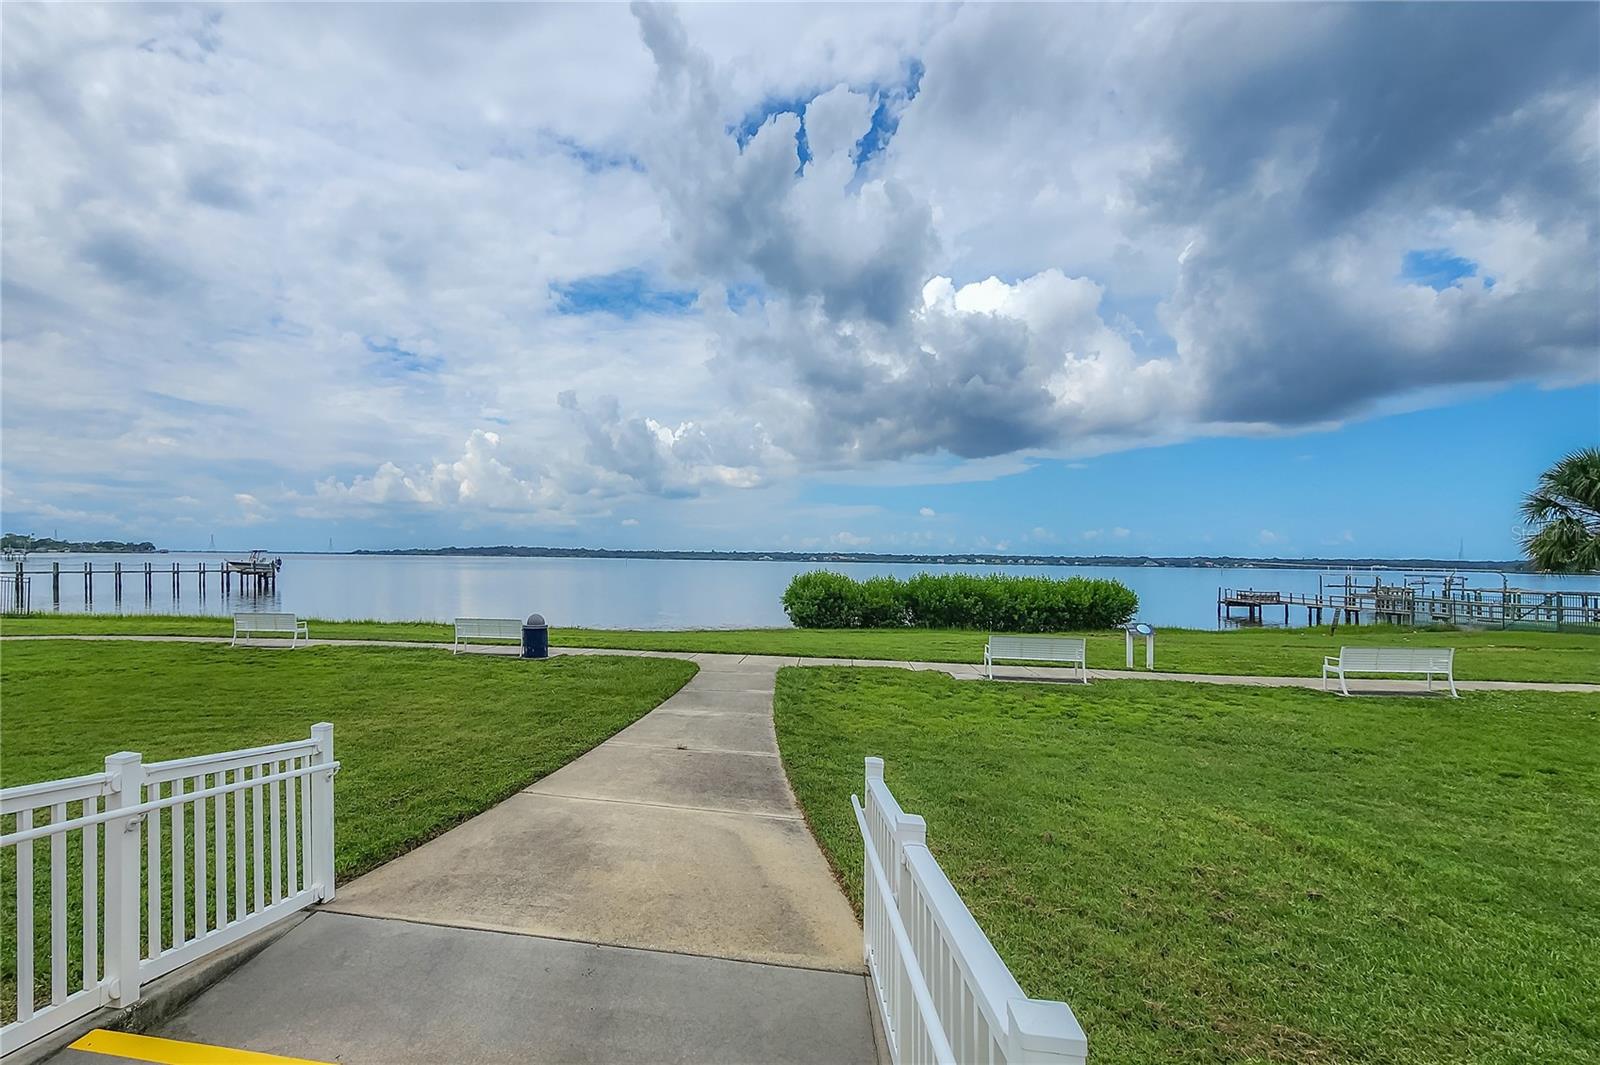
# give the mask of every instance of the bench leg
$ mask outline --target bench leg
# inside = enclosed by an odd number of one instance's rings
[[[1459,698],[1459,694],[1456,688],[1453,677],[1453,673],[1447,675],[1450,690],[1452,698]]]
[[[1350,694],[1347,684],[1346,677],[1344,672],[1341,668],[1338,674],[1340,682],[1341,691],[1344,696],[1348,697]]]
[[[993,662],[989,654],[986,649],[984,664],[988,680],[993,680]]]

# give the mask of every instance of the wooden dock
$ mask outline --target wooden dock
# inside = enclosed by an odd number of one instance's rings
[[[1501,587],[1471,587],[1457,574],[1405,574],[1360,576],[1347,574],[1334,581],[1322,577],[1316,594],[1273,590],[1218,588],[1216,613],[1221,624],[1261,625],[1282,610],[1282,624],[1290,625],[1292,612],[1305,610],[1305,625],[1321,625],[1325,620],[1350,625],[1366,623],[1409,625],[1445,624],[1489,628],[1521,628],[1600,633],[1600,590],[1560,590],[1517,588],[1503,578]]]
[[[168,567],[147,561],[137,568],[118,561],[96,567],[92,561],[83,561],[81,572],[63,571],[61,563],[52,562],[49,569],[27,569],[25,561],[17,561],[0,580],[0,609],[7,613],[25,613],[31,610],[32,577],[49,577],[52,608],[60,609],[63,575],[69,580],[82,580],[84,606],[93,607],[96,589],[109,581],[113,602],[121,604],[126,583],[136,591],[141,590],[146,604],[153,602],[156,586],[169,584],[173,602],[179,602],[185,584],[189,584],[202,600],[208,593],[208,582],[225,595],[235,594],[268,597],[277,595],[279,567],[271,564],[263,566],[225,562],[213,565],[201,562],[186,567],[175,561]]]

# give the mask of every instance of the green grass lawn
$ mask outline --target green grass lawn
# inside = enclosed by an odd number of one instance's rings
[[[394,648],[239,649],[185,644],[18,642],[0,649],[0,785],[10,786],[98,771],[108,753],[133,749],[151,761],[299,739],[319,720],[334,723],[335,754],[344,766],[335,779],[336,877],[344,881],[419,845],[560,767],[636,720],[685,684],[696,671],[692,663],[668,659],[584,656],[529,662]],[[48,846],[38,842],[34,858],[40,945],[48,938]],[[14,848],[7,848],[0,871],[0,929],[15,929]],[[2,950],[5,1006],[14,1012],[14,960]],[[6,817],[3,831],[13,831],[15,817]],[[48,960],[34,971],[47,976]]]
[[[1442,646],[1457,647],[1457,679],[1600,682],[1600,635],[1524,631],[1444,631],[1377,626],[1326,629],[1161,630],[1157,636],[1157,664],[1159,671],[1216,674],[1318,676],[1323,655],[1336,654],[1340,644]],[[554,628],[550,637],[555,646],[646,650],[766,654],[884,660],[980,663],[987,634],[981,632],[913,629],[863,630],[770,629],[657,631]],[[214,617],[62,614],[3,619],[0,633],[13,635],[83,633],[114,634],[231,635],[231,619]],[[448,642],[454,637],[451,625],[427,622],[310,621],[310,630],[316,638]],[[1120,632],[1085,634],[1091,668],[1123,668],[1125,640]],[[1142,665],[1143,645],[1138,646],[1136,661]]]
[[[885,756],[888,783],[907,810],[926,817],[931,848],[1029,995],[1068,1000],[1086,1027],[1094,1063],[1205,1062],[1600,1063],[1600,699],[1588,694],[1471,693],[1462,698],[1336,698],[1316,692],[1105,681],[1090,687],[959,682],[938,674],[859,669],[786,669],[779,674],[776,709],[779,744],[796,795],[859,908],[862,850],[847,795],[860,791],[864,756]]]

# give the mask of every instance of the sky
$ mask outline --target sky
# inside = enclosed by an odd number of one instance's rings
[[[190,548],[309,550],[493,544],[1016,553],[1515,558],[1519,496],[1563,453],[1600,442],[1600,6],[1589,4],[1117,5],[7,5],[0,9],[0,517],[6,531]]]

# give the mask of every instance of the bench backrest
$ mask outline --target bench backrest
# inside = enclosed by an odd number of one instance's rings
[[[1004,636],[990,635],[988,643],[988,650],[992,658],[1028,659],[1047,661],[1084,661],[1086,641],[1081,638],[1038,636]]]
[[[295,631],[297,624],[297,616],[292,613],[235,613],[234,618],[236,627],[264,631]]]
[[[1346,669],[1381,672],[1386,671],[1419,671],[1448,672],[1452,669],[1454,648],[1417,648],[1349,647],[1340,648],[1340,665]]]
[[[522,621],[516,619],[472,618],[455,618],[455,629],[457,637],[521,638]]]

